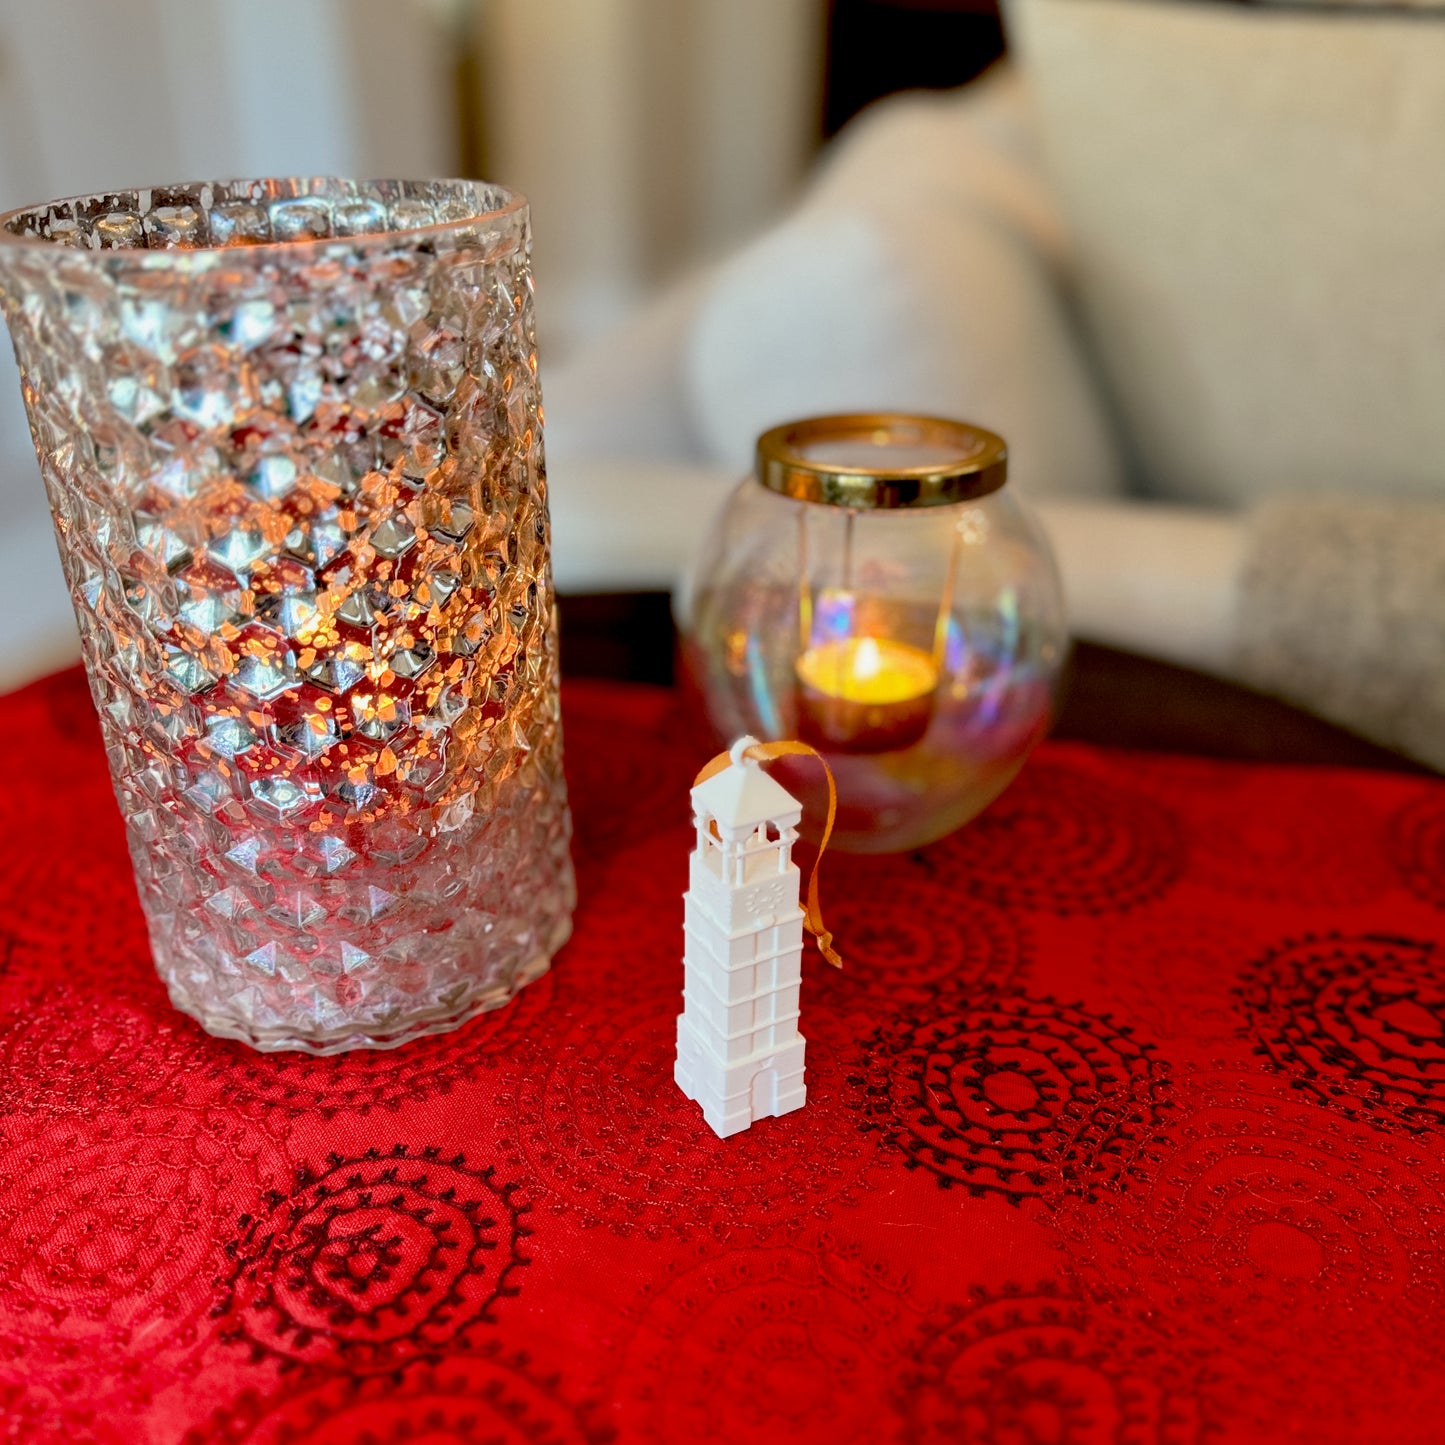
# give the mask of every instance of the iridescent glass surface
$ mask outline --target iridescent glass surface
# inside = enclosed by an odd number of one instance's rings
[[[0,287],[159,971],[176,1004],[210,1029],[265,1049],[387,1046],[497,1006],[544,969],[568,932],[573,893],[558,717],[555,634],[525,202],[485,184],[268,180],[95,195],[18,212],[0,220]]]
[[[1048,727],[1066,642],[1059,584],[1046,541],[1007,488],[963,503],[896,510],[857,510],[781,496],[751,477],[739,485],[708,535],[683,621],[687,671],[721,740],[749,733],[767,739],[802,737],[824,751],[839,788],[836,845],[856,852],[886,852],[917,848],[965,824],[1007,787]],[[898,684],[900,701],[862,709],[863,719],[852,719],[837,698],[828,709],[813,684],[830,682],[816,661],[839,649],[866,650],[874,684]],[[775,764],[789,789],[808,794],[810,773]],[[904,664],[930,670],[927,683],[911,689]]]

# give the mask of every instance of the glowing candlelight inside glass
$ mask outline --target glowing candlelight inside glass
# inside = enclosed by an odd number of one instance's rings
[[[810,648],[797,659],[795,669],[799,685],[799,724],[802,737],[816,746],[849,752],[882,752],[910,746],[925,734],[931,719],[940,673],[932,657],[919,647],[885,638],[864,637],[826,641]]]

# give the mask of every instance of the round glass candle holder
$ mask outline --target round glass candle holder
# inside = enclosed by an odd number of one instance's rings
[[[499,1006],[543,970],[568,933],[573,904],[526,206],[520,197],[482,183],[265,179],[182,185],[81,197],[0,216],[0,288],[158,969],[174,1003],[212,1031],[267,1050],[387,1047]],[[9,766],[24,766],[24,739],[15,738]]]
[[[1000,437],[964,423],[895,413],[814,418],[777,428],[759,439],[757,472],[733,492],[699,562],[683,622],[685,661],[710,721],[725,740],[748,732],[766,739],[799,737],[825,752],[839,785],[837,845],[860,853],[904,850],[930,842],[970,820],[1007,786],[1049,724],[1066,641],[1061,592],[1047,541],[1005,486],[1007,453]]]

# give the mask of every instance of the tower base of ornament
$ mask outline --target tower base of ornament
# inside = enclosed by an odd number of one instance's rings
[[[684,1094],[701,1106],[706,1123],[722,1139],[742,1131],[759,1119],[782,1115],[802,1107],[806,1100],[804,1058],[806,1041],[799,1035],[785,1045],[728,1063],[718,1058],[694,1029],[686,1013],[678,1016],[678,1049],[673,1078]]]

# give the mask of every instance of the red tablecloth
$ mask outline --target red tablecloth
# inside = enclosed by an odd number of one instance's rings
[[[703,757],[663,692],[577,684],[565,702],[581,896],[575,937],[546,978],[456,1035],[333,1060],[261,1055],[209,1037],[170,1009],[153,974],[90,703],[75,673],[6,699],[0,895],[0,1408],[14,1440],[287,1442],[974,1441],[1076,1445],[1214,1440],[1437,1441],[1445,1434],[1445,970],[1445,786],[1390,776],[1226,765],[1049,745],[979,824],[913,857],[827,860],[823,896],[849,968],[838,976],[809,952],[804,988],[809,1104],[721,1143],[671,1083],[687,849],[686,786]]]

